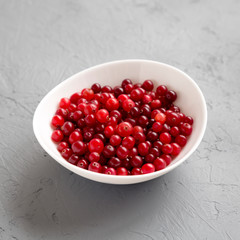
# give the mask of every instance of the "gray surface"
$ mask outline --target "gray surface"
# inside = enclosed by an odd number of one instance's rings
[[[240,163],[239,158],[240,132],[239,128],[240,118],[239,89],[240,65],[240,1],[200,1],[196,0],[174,1],[150,1],[146,0],[132,1],[36,1],[0,0],[0,137],[0,239],[21,239],[25,240],[40,239],[56,240],[75,239],[138,239],[142,240],[153,239],[239,239],[240,229]],[[138,58],[151,59],[171,64],[185,71],[196,80],[206,97],[209,114],[208,127],[203,141],[197,151],[183,164],[172,172],[158,179],[146,183],[128,186],[118,186],[96,183],[79,177],[60,166],[46,154],[37,142],[32,132],[32,118],[34,110],[41,99],[52,88],[66,78],[83,69],[107,61],[127,58]]]

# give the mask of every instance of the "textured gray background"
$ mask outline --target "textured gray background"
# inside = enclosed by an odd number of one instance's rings
[[[132,1],[99,1],[62,1],[0,0],[0,183],[0,239],[30,240],[34,239],[61,240],[81,239],[120,240],[137,239],[141,240],[158,239],[178,240],[209,239],[239,239],[240,231],[240,132],[239,128],[240,118],[240,30],[240,1],[206,1],[191,0],[177,1],[150,1],[146,0]],[[128,58],[143,58],[169,63],[185,71],[196,80],[205,95],[209,112],[208,127],[203,141],[197,151],[182,165],[170,173],[158,179],[141,184],[126,186],[105,185],[84,179],[70,172],[59,165],[46,154],[37,142],[32,132],[32,117],[37,104],[48,91],[66,78],[83,69],[107,61]]]

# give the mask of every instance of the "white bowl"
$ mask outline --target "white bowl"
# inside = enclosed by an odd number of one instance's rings
[[[95,66],[80,72],[69,78],[58,85],[45,96],[39,104],[35,112],[33,120],[33,128],[37,139],[45,151],[54,159],[63,166],[73,172],[81,176],[98,182],[114,184],[132,184],[147,181],[158,177],[167,173],[175,168],[185,161],[196,149],[200,143],[205,132],[207,120],[207,111],[205,99],[200,89],[197,85],[188,75],[174,67],[162,63],[146,60],[121,60],[107,63]],[[170,89],[175,90],[179,94],[175,103],[181,110],[184,114],[192,116],[194,120],[193,131],[186,145],[178,156],[173,160],[171,164],[164,169],[150,174],[131,176],[117,176],[101,174],[82,169],[69,163],[61,157],[60,153],[57,151],[56,144],[51,141],[51,134],[53,130],[50,125],[51,119],[57,108],[59,100],[63,97],[68,97],[75,92],[87,87],[91,87],[93,83],[97,82],[102,85],[108,85],[113,86],[120,85],[121,81],[126,78],[132,79],[135,82],[142,82],[147,79],[151,79],[157,85],[164,84]]]

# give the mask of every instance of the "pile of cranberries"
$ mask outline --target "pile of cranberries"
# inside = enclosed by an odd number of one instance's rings
[[[51,124],[54,129],[51,137],[54,142],[58,143],[57,149],[68,162],[81,168],[100,173],[115,175],[135,175],[151,173],[163,169],[170,164],[173,158],[178,155],[187,142],[187,137],[191,134],[193,121],[192,117],[184,115],[177,106],[173,104],[177,97],[176,92],[168,89],[165,85],[158,86],[154,92],[154,83],[150,80],[147,80],[142,83],[133,84],[129,78],[122,81],[121,85],[113,88],[109,86],[102,86],[97,83],[93,84],[91,88],[86,88],[79,92],[74,93],[70,98],[62,98],[59,103],[59,107],[51,120]]]

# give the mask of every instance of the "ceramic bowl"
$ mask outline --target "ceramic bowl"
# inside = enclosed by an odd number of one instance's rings
[[[45,96],[39,104],[35,112],[33,120],[33,127],[35,135],[40,144],[43,148],[50,156],[64,167],[77,174],[85,178],[104,183],[115,184],[130,184],[144,182],[156,178],[173,170],[187,159],[196,150],[202,139],[206,128],[207,120],[207,111],[205,99],[200,89],[193,79],[189,77],[186,73],[172,66],[158,62],[146,60],[122,60],[102,64],[84,70],[72,76],[58,85]],[[82,169],[69,163],[62,158],[56,147],[56,145],[51,139],[51,135],[53,130],[50,124],[52,117],[56,111],[59,100],[63,97],[70,97],[75,91],[80,91],[84,88],[89,88],[94,83],[99,82],[102,86],[106,85],[115,86],[120,85],[122,80],[127,78],[131,79],[134,82],[142,82],[147,79],[151,79],[155,85],[165,85],[169,88],[177,92],[178,97],[174,103],[180,107],[181,111],[186,115],[192,116],[194,120],[193,130],[186,145],[178,156],[164,169],[150,174],[130,176],[116,176],[97,173]]]

